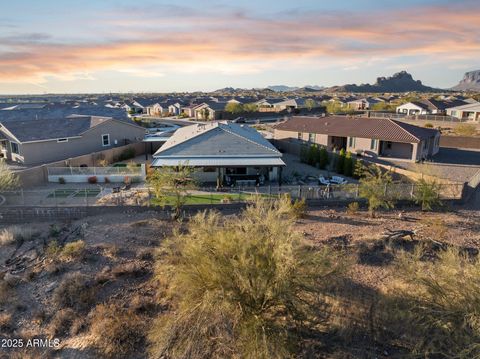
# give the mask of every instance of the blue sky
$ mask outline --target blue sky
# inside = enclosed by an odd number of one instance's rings
[[[466,71],[480,68],[480,2],[471,0],[461,1],[435,1],[429,0],[379,1],[361,0],[339,1],[252,1],[152,1],[95,0],[74,1],[46,0],[40,1],[19,0],[0,6],[0,93],[91,92],[154,92],[210,90],[227,86],[252,88],[278,84],[301,86],[308,84],[329,86],[350,83],[373,83],[378,76],[387,76],[401,70],[407,70],[427,85],[439,87],[452,87]]]

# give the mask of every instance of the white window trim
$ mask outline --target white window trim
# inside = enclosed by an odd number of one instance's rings
[[[57,143],[62,143],[70,141],[67,139],[69,138],[59,138],[58,140],[57,138]]]
[[[11,153],[16,155],[20,155],[20,147],[18,143],[13,141],[11,142],[10,143],[10,147]],[[17,152],[14,152],[13,149],[13,145],[16,145],[17,147]]]
[[[103,147],[107,147],[111,145],[110,139],[110,135],[108,134],[102,134],[102,145]],[[108,140],[108,144],[105,144],[104,141],[104,137],[107,136]]]

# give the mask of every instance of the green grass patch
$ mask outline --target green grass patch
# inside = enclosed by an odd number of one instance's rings
[[[242,193],[226,193],[198,194],[193,194],[188,196],[186,200],[186,205],[202,204],[215,204],[252,201],[255,199],[256,194],[246,193],[240,192]],[[165,205],[172,205],[176,202],[174,196],[167,196]],[[151,198],[151,205],[161,205],[161,201],[156,198]],[[259,194],[261,197],[266,198],[270,197],[275,199],[274,195],[263,194]]]

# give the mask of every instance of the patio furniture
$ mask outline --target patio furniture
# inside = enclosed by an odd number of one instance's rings
[[[330,183],[330,181],[323,176],[320,176],[319,179],[319,183],[323,185],[329,185]]]
[[[345,179],[339,176],[333,176],[331,180],[330,179],[330,183],[339,184],[344,184],[349,183]]]

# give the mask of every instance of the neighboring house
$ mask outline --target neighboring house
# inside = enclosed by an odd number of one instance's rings
[[[182,109],[185,105],[185,104],[178,102],[177,102],[170,104],[168,107],[168,111],[169,115],[173,115],[177,116],[181,114],[182,113]]]
[[[274,105],[275,110],[278,112],[285,110],[290,110],[290,111],[295,109],[304,108],[305,106],[305,99],[301,98],[298,98],[294,99],[288,99],[281,102],[279,102],[275,104]]]
[[[381,101],[371,98],[360,98],[362,99],[358,99],[352,100],[347,102],[348,107],[355,110],[366,110],[370,109],[373,105],[380,102]]]
[[[376,119],[341,116],[330,116],[328,117],[294,117],[276,126],[274,130],[274,140],[281,140],[287,139],[307,143],[314,143],[325,147],[329,150],[342,149],[369,157],[384,157],[417,161],[429,158],[439,152],[440,131],[433,129],[424,128],[389,119]]]
[[[91,116],[72,116],[61,119],[36,119],[20,121],[0,121],[0,155],[10,161],[22,163],[27,165],[42,164],[66,159],[132,143],[142,141],[145,134],[145,129],[129,121],[110,118]]]
[[[396,112],[400,114],[413,115],[424,115],[429,114],[442,115],[446,114],[446,108],[467,104],[462,100],[453,99],[451,100],[438,100],[433,98],[431,99],[421,99],[423,100],[409,102],[397,107]]]
[[[224,116],[225,112],[225,108],[227,104],[226,102],[211,102],[207,103],[203,103],[194,108],[194,115],[195,119],[200,120],[222,120]]]
[[[472,121],[479,122],[480,120],[480,102],[470,103],[464,105],[448,108],[446,110],[447,115],[460,119],[468,121]]]
[[[424,115],[432,113],[428,105],[422,102],[418,101],[412,101],[401,105],[396,108],[396,113],[400,114],[404,114],[409,116],[414,115]]]
[[[259,112],[276,112],[278,111],[278,107],[276,107],[276,105],[285,101],[285,99],[270,99],[266,98],[268,99],[263,99],[256,102],[255,103],[258,107]]]
[[[196,175],[199,180],[204,183],[213,182],[220,184],[231,184],[237,181],[242,180],[261,182],[261,179],[274,181],[280,178],[280,173],[279,169],[285,165],[281,158],[282,154],[268,141],[254,129],[248,126],[224,122],[212,122],[214,123],[199,124],[188,126],[178,129],[154,155],[152,163],[153,167],[188,165],[197,168]]]
[[[124,101],[123,105],[121,107],[125,109],[127,112],[132,113],[142,113],[144,110],[144,106],[134,100],[126,100],[128,101]]]

